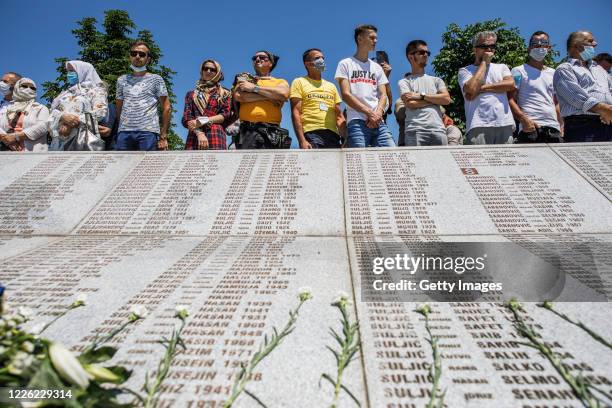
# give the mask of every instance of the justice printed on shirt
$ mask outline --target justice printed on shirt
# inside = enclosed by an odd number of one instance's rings
[[[350,83],[363,83],[370,84],[374,86],[377,86],[376,74],[372,72],[368,71],[360,70],[353,70],[349,78]]]

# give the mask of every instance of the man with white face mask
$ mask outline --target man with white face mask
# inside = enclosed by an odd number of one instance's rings
[[[335,85],[322,78],[322,73],[326,67],[324,54],[318,49],[312,48],[303,53],[303,62],[307,71],[307,75],[296,79],[291,83],[290,96],[293,126],[301,149],[324,148],[337,148],[341,147],[340,134],[346,135],[346,124],[340,106],[342,101]]]
[[[554,75],[554,86],[564,121],[564,142],[599,142],[612,141],[612,77],[593,60],[596,55],[595,49],[597,42],[591,32],[585,31],[577,31],[570,34],[567,41],[568,59],[558,66]]]
[[[2,96],[2,99],[0,99],[0,110],[6,106],[9,105],[12,100],[12,95],[14,87],[17,81],[23,77],[15,72],[6,72],[2,77],[0,81],[0,96]]]
[[[530,37],[528,50],[529,56],[528,62],[511,70],[515,82],[516,90],[508,92],[509,104],[515,119],[520,122],[517,143],[558,143],[562,141],[561,125],[562,121],[560,114],[559,107],[554,94],[553,79],[555,70],[544,65],[544,59],[551,49],[550,40],[548,34],[542,31],[537,31]]]
[[[120,76],[117,81],[116,102],[116,115],[119,119],[119,125],[116,144],[116,150],[138,150],[142,151],[155,150],[166,150],[168,146],[167,137],[171,116],[171,107],[165,82],[161,76],[147,72],[147,66],[151,61],[150,48],[142,41],[137,41],[130,47],[130,60],[133,73]],[[161,128],[158,112],[158,105],[162,108],[162,119]]]

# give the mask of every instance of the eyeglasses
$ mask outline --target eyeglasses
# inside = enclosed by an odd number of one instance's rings
[[[204,67],[202,70],[202,71],[207,72],[213,73],[217,73],[217,69],[216,68]]]
[[[138,56],[142,58],[146,58],[148,55],[147,53],[139,51],[130,51],[130,55],[131,57],[135,57]]]
[[[421,56],[428,55],[426,56],[430,56],[431,54],[431,52],[427,50],[417,50],[419,51],[414,51],[410,53],[412,55],[417,54]]]
[[[36,91],[36,87],[35,87],[32,85],[23,84],[19,86],[21,87],[19,88],[28,88],[32,90]]]
[[[252,61],[254,62],[258,60],[258,59],[265,62],[269,61],[270,59],[269,57],[260,55],[256,55],[252,57]]]
[[[478,44],[480,45],[476,45],[475,48],[483,49],[487,49],[496,50],[497,46],[496,44]]]
[[[532,47],[545,47],[550,45],[549,41],[545,40],[541,40],[537,41],[533,41],[528,44]]]

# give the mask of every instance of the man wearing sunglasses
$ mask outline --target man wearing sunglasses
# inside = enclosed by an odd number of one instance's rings
[[[233,89],[234,99],[240,103],[239,113],[240,125],[240,131],[236,145],[237,149],[260,149],[287,148],[288,132],[280,127],[282,116],[281,110],[284,103],[288,100],[290,90],[286,80],[272,77],[270,74],[277,64],[279,57],[267,51],[258,51],[252,58],[254,69],[256,73],[256,83],[243,80],[238,82]]]
[[[495,32],[489,31],[476,33],[472,41],[475,58],[474,64],[460,69],[458,73],[458,79],[459,85],[462,90],[465,102],[466,127],[467,133],[466,138],[467,144],[497,144],[512,143],[515,124],[508,102],[507,92],[513,91],[515,87],[511,72],[505,64],[492,63],[496,48],[497,36]]]
[[[555,72],[553,81],[564,122],[564,142],[599,142],[612,141],[612,77],[599,65],[594,60],[597,43],[592,33],[585,31],[577,31],[570,34],[567,41],[568,59],[558,66]]]
[[[143,151],[158,150],[167,150],[167,137],[171,116],[171,107],[165,82],[161,76],[147,72],[147,65],[151,60],[149,47],[142,41],[137,41],[131,46],[129,55],[133,73],[121,76],[117,81],[116,102],[116,114],[119,119],[119,125],[116,144],[116,150],[138,150]],[[158,108],[161,104],[162,110],[162,123],[160,128]]]
[[[402,101],[405,107],[404,132],[404,141],[400,141],[399,145],[417,146],[447,145],[446,129],[442,120],[443,114],[440,106],[450,104],[451,98],[442,79],[425,74],[425,69],[430,53],[426,42],[422,40],[413,40],[406,46],[406,56],[411,65],[411,72],[398,82]]]
[[[345,120],[340,105],[342,101],[335,85],[322,78],[322,73],[326,67],[325,58],[321,50],[315,48],[304,51],[303,62],[307,72],[306,76],[297,78],[292,82],[290,97],[293,125],[301,149],[324,148],[338,148],[342,145],[340,135],[346,133]]]
[[[512,73],[515,83],[516,89],[508,93],[510,107],[516,120],[520,122],[517,143],[557,143],[562,142],[561,124],[562,120],[560,114],[559,107],[554,94],[553,79],[555,70],[544,65],[544,59],[551,49],[550,40],[548,34],[542,31],[537,31],[530,37],[528,51],[529,57],[527,63],[513,68]]]

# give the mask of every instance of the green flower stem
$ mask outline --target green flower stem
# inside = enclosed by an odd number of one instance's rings
[[[300,298],[300,302],[296,309],[289,312],[289,319],[279,334],[275,327],[269,341],[266,334],[264,337],[264,342],[253,356],[248,364],[243,366],[236,379],[233,385],[231,394],[229,398],[226,402],[223,407],[228,408],[232,406],[236,400],[245,389],[246,385],[250,378],[251,374],[257,365],[277,347],[279,346],[283,339],[291,333],[295,329],[295,325],[298,317],[299,311],[302,306],[309,298]],[[247,395],[252,395],[247,392]]]
[[[445,392],[440,393],[440,381],[442,374],[442,361],[439,346],[439,338],[434,336],[433,337],[429,323],[429,314],[431,313],[431,309],[427,304],[417,309],[417,312],[421,314],[425,317],[425,327],[429,337],[427,340],[430,343],[432,351],[433,363],[432,368],[430,368],[430,374],[432,377],[432,387],[430,399],[427,405],[427,408],[440,408],[444,406],[444,402]]]
[[[43,327],[38,334],[40,335],[41,334],[53,324],[58,320],[64,316],[70,311],[79,307],[84,306],[84,303],[79,302],[75,302],[49,322],[43,326]]]
[[[515,327],[520,335],[528,339],[530,343],[522,343],[535,349],[545,356],[565,381],[571,388],[573,392],[585,407],[590,408],[603,408],[603,405],[599,399],[592,394],[591,387],[588,381],[581,376],[574,377],[569,370],[563,363],[560,355],[544,344],[539,339],[541,336],[535,331],[531,325],[527,325],[520,314],[522,307],[516,300],[512,300],[507,304],[515,319]]]
[[[159,363],[156,376],[153,385],[149,387],[148,377],[145,382],[144,389],[147,393],[147,397],[144,404],[144,408],[151,408],[156,406],[159,398],[159,391],[161,385],[167,376],[172,362],[177,354],[179,353],[178,346],[180,346],[184,349],[185,347],[180,336],[184,328],[186,322],[184,318],[181,318],[181,324],[178,330],[174,330],[169,340],[162,341],[162,343],[166,348],[166,353]]]
[[[336,360],[337,369],[335,381],[328,374],[323,374],[322,377],[331,383],[334,387],[333,401],[329,408],[337,408],[339,401],[341,391],[344,390],[358,406],[361,406],[359,400],[342,384],[344,371],[350,363],[355,357],[360,348],[360,341],[357,321],[351,325],[349,313],[347,312],[348,299],[342,298],[331,305],[338,308],[342,317],[341,321],[342,325],[342,337],[336,333],[332,327],[329,331],[340,346],[340,351],[335,350],[331,347],[327,346],[328,350],[332,352]]]
[[[84,354],[96,349],[102,345],[110,341],[111,340],[128,326],[138,320],[138,318],[132,315],[131,315],[125,323],[120,326],[104,337],[100,338],[96,337],[93,342],[89,346],[85,348],[82,354]]]
[[[564,320],[580,328],[590,335],[592,338],[605,346],[612,349],[612,343],[609,342],[580,321],[576,321],[572,319],[565,314],[554,309],[552,302],[544,302],[543,304],[539,304],[538,306],[550,311]]]

